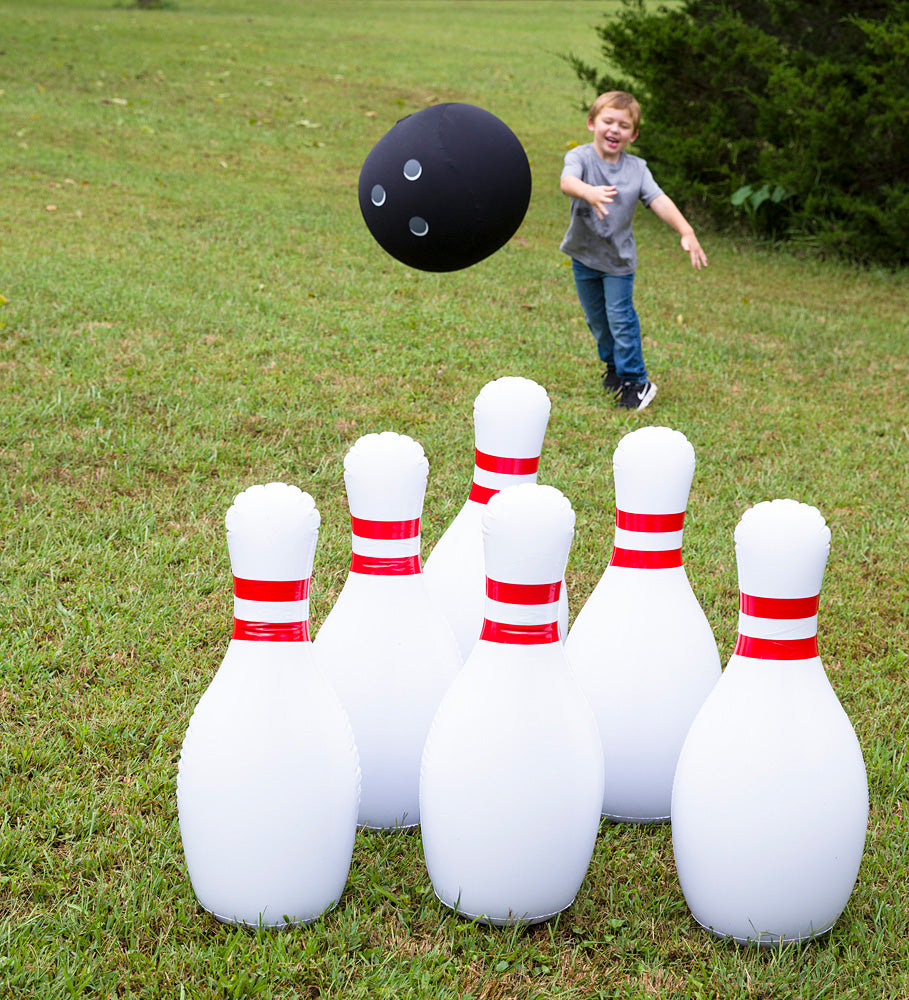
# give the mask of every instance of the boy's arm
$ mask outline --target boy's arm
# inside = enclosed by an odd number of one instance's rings
[[[690,256],[692,266],[699,270],[708,263],[705,253],[701,247],[692,227],[668,195],[662,193],[650,202],[649,206],[660,219],[676,231],[681,237],[681,246]]]
[[[605,206],[613,201],[617,190],[614,186],[597,186],[589,185],[578,177],[571,175],[562,175],[560,182],[560,188],[562,192],[570,197],[585,200],[594,208],[597,218],[602,219],[609,214]]]

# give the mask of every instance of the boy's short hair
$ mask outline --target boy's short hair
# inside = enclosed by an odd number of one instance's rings
[[[599,95],[591,106],[587,119],[593,121],[605,107],[612,107],[627,110],[631,116],[635,131],[639,130],[641,118],[641,109],[639,103],[630,93],[622,91],[611,91]]]

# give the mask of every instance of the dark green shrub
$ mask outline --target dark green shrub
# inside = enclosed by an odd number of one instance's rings
[[[901,265],[909,259],[909,0],[808,3],[784,0],[686,0],[673,7],[645,5],[644,0],[625,0],[621,11],[596,28],[607,67],[602,71],[567,55],[579,78],[597,93],[613,89],[629,89],[641,99],[645,120],[637,146],[682,209],[723,227],[746,222],[757,235],[796,240],[805,246],[859,260]]]

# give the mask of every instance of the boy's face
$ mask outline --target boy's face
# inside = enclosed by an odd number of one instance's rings
[[[601,109],[593,119],[588,119],[587,128],[593,135],[593,144],[596,151],[601,158],[615,163],[627,146],[636,139],[637,134],[630,110],[608,106]]]

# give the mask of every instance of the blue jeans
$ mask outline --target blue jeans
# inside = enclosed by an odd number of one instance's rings
[[[642,382],[648,378],[643,358],[639,320],[633,304],[634,274],[616,276],[592,269],[572,258],[572,266],[578,297],[585,314],[587,324],[596,342],[600,359],[610,368],[614,368],[623,381]]]

